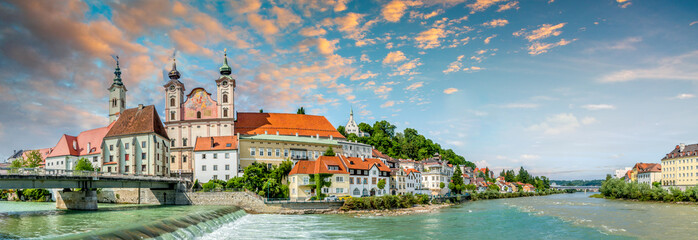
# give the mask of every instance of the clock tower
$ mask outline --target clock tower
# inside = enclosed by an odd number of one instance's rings
[[[185,88],[183,84],[178,80],[181,76],[181,75],[176,68],[176,61],[174,58],[172,68],[168,75],[170,79],[164,86],[166,94],[166,122],[181,121],[183,116],[181,106],[183,100]]]
[[[219,69],[221,76],[216,80],[217,90],[218,110],[219,118],[225,119],[229,119],[234,121],[235,117],[234,104],[234,92],[236,85],[235,79],[231,77],[231,68],[228,64],[227,57],[227,51],[224,55],[224,63]]]
[[[111,85],[108,89],[110,93],[109,94],[109,122],[110,124],[116,120],[121,112],[125,109],[125,101],[126,97],[125,94],[127,90],[123,84],[121,77],[121,73],[119,65],[119,59],[117,55],[116,60],[116,67],[114,72],[115,76]]]

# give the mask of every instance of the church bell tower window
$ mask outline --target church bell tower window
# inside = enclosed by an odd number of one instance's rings
[[[201,117],[201,112],[199,111],[197,111],[197,119],[200,119]]]
[[[223,103],[228,103],[228,96],[229,95],[225,94],[223,96]]]

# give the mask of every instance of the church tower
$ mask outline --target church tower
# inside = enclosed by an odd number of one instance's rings
[[[224,54],[224,61],[223,65],[219,68],[221,76],[216,80],[217,88],[217,94],[218,108],[219,118],[234,120],[235,119],[234,102],[234,92],[236,85],[235,80],[230,76],[232,71],[230,66],[228,65],[227,56],[227,50]]]
[[[109,98],[109,122],[110,124],[116,120],[121,112],[125,109],[126,89],[122,82],[118,55],[116,58],[116,67],[114,72],[115,76],[112,85],[107,89],[110,91]]]
[[[183,115],[181,107],[184,97],[183,92],[184,94],[185,89],[184,85],[178,80],[181,76],[176,67],[176,59],[173,59],[173,63],[172,68],[168,75],[170,79],[164,86],[166,94],[166,112],[167,114],[165,122],[181,121]]]

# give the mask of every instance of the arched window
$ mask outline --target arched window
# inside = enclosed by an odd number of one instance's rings
[[[175,117],[175,112],[173,112],[175,111],[171,112],[170,120],[176,120]]]
[[[223,94],[223,103],[228,103],[228,95],[227,94]]]
[[[355,188],[353,192],[353,195],[360,195],[360,190],[359,192],[358,188]]]
[[[367,189],[363,189],[363,195],[369,196],[367,195],[369,195]]]
[[[170,101],[170,106],[174,107],[175,105],[175,98],[171,98]]]
[[[223,109],[223,117],[228,117],[228,109]]]
[[[201,112],[199,111],[197,111],[197,118],[200,119],[201,117]]]

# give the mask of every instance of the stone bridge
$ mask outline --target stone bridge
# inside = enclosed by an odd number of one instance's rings
[[[44,169],[40,168],[34,169],[28,169],[20,168],[16,169],[0,168],[0,189],[29,189],[33,188],[54,189],[64,189],[58,192],[56,199],[56,204],[58,209],[92,210],[97,210],[97,195],[95,189],[100,188],[144,188],[160,190],[175,190],[179,188],[184,188],[190,184],[190,180],[181,178],[150,176],[144,176],[123,174],[81,171],[59,170]],[[80,191],[71,191],[70,188],[80,188]]]

